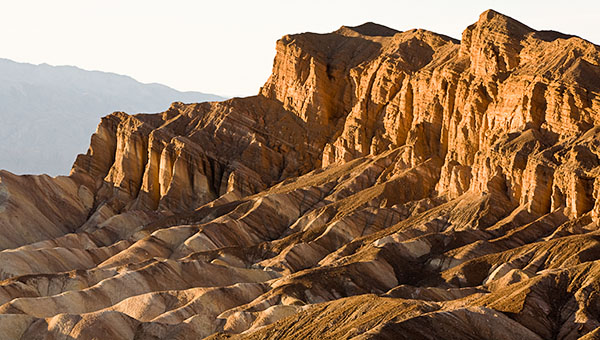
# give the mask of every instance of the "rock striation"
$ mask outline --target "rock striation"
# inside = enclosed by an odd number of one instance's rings
[[[9,339],[199,339],[326,339],[594,339],[600,332],[600,233],[600,47],[580,38],[549,31],[538,31],[490,9],[464,31],[461,41],[423,30],[397,31],[373,23],[341,28],[333,33],[288,35],[279,40],[272,74],[257,96],[197,104],[175,103],[164,113],[129,115],[118,111],[102,119],[85,155],[79,155],[69,177],[19,176],[0,172],[0,330]]]

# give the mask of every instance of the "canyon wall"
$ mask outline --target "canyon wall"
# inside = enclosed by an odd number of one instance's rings
[[[341,28],[333,33],[288,35],[277,41],[273,72],[257,96],[196,104],[175,103],[164,113],[130,115],[119,111],[102,119],[85,155],[79,155],[69,177],[19,176],[0,172],[0,265],[0,329],[15,339],[78,338],[91,339],[100,334],[117,339],[267,338],[554,339],[593,338],[600,331],[598,226],[600,213],[600,47],[580,38],[550,31],[538,31],[490,9],[464,31],[461,41],[423,30],[397,31],[373,23]]]

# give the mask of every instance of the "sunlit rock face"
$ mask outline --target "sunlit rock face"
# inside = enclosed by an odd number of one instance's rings
[[[0,331],[8,339],[188,339],[209,338],[294,339],[594,339],[599,333],[600,240],[597,234],[600,204],[600,48],[580,38],[549,31],[537,31],[494,11],[487,11],[464,31],[461,41],[422,30],[399,32],[373,23],[341,28],[333,33],[288,35],[279,40],[272,74],[257,96],[203,104],[175,103],[164,113],[129,115],[118,111],[102,119],[85,155],[79,155],[69,177],[21,176],[0,172]]]

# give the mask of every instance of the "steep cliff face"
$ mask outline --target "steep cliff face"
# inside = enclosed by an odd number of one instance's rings
[[[568,165],[581,168],[575,155],[571,163],[553,158],[555,154],[594,153],[594,133],[589,133],[590,147],[579,145],[576,152],[567,140],[579,137],[598,123],[600,85],[597,46],[578,38],[551,32],[538,32],[514,20],[492,11],[481,14],[479,21],[465,30],[462,42],[423,30],[399,32],[371,23],[356,27],[344,27],[330,34],[305,34],[286,36],[279,41],[272,75],[256,97],[198,105],[176,104],[160,116],[114,114],[104,119],[94,137],[88,155],[80,156],[74,166],[74,173],[85,173],[118,188],[125,208],[196,208],[231,191],[239,197],[258,192],[282,180],[311,170],[402,147],[407,170],[433,157],[441,158],[436,195],[453,199],[467,192],[484,193],[493,178],[498,178],[496,185],[505,186],[514,206],[532,201],[531,196],[536,193],[535,203],[529,208],[541,213],[567,207],[571,216],[578,217],[591,210],[596,199],[589,172],[571,172]],[[598,165],[587,165],[590,171]]]
[[[580,38],[553,32],[537,31],[494,11],[487,11],[464,31],[461,41],[422,30],[399,32],[373,23],[341,28],[333,33],[288,35],[279,40],[272,74],[257,96],[202,104],[175,104],[159,115],[114,113],[102,119],[86,154],[78,157],[68,178],[22,177],[0,173],[0,248],[0,331],[16,339],[108,337],[118,339],[273,338],[562,339],[593,338],[600,328],[598,307],[600,186],[600,48]]]
[[[558,143],[580,136],[599,123],[600,85],[599,48],[585,40],[552,32],[539,32],[492,10],[481,14],[479,21],[466,29],[461,42],[429,32],[418,30],[375,36],[346,28],[325,36],[305,35],[286,37],[279,41],[273,74],[261,92],[266,97],[277,99],[303,119],[317,121],[329,131],[330,137],[323,151],[322,162],[325,166],[403,146],[411,147],[406,154],[408,164],[412,166],[437,155],[443,159],[437,193],[454,199],[469,190],[482,193],[492,178],[499,175],[510,190],[511,199],[516,204],[531,201],[532,192],[539,192],[534,209],[549,211],[565,204],[575,218],[590,210],[577,205],[575,196],[587,196],[587,201],[594,201],[592,185],[579,184],[591,175],[582,173],[568,174],[565,163],[546,157],[559,151],[541,153],[549,146],[560,146],[561,153],[572,154],[573,143]],[[521,163],[511,162],[518,151]],[[520,141],[512,140],[525,131]],[[315,50],[315,46],[328,46],[323,50]],[[557,202],[549,202],[554,192]],[[584,192],[574,188],[588,186]],[[348,53],[349,48],[361,52]],[[595,153],[593,147],[586,152]]]
[[[86,155],[80,155],[73,166],[72,175],[89,176],[97,180],[96,187],[99,200],[104,203],[119,206],[118,210],[143,209],[167,209],[178,211],[194,209],[227,194],[238,198],[261,191],[285,178],[313,169],[318,161],[318,154],[313,145],[307,144],[308,132],[303,122],[290,112],[283,109],[280,104],[263,98],[235,99],[221,103],[183,104],[175,102],[168,111],[158,115],[138,115],[130,116],[123,113],[115,113],[103,119],[92,139],[90,149]]]

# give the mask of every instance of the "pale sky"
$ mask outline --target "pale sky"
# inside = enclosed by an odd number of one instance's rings
[[[230,96],[244,96],[256,94],[271,72],[276,40],[284,35],[309,31],[322,33],[334,31],[342,25],[354,26],[370,21],[403,31],[414,28],[422,28],[460,39],[462,31],[477,20],[480,13],[490,8],[510,16],[538,30],[549,29],[579,36],[600,45],[600,0],[551,0],[541,1],[519,0],[392,1],[376,0],[306,0],[302,1],[266,0],[245,1],[137,0],[0,0],[0,57],[33,64],[73,65],[90,70],[99,70],[129,75],[142,82],[157,82],[185,91],[191,90]]]

